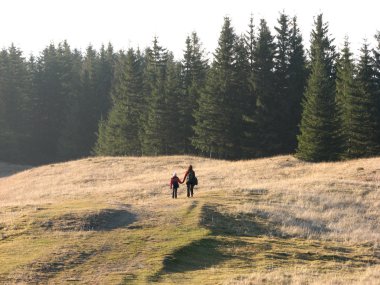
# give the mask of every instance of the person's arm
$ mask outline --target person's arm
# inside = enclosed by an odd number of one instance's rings
[[[188,174],[188,172],[187,170],[182,181],[179,182],[182,184],[184,183],[186,178]]]
[[[173,178],[171,178],[170,181],[170,189],[172,189],[173,182]]]

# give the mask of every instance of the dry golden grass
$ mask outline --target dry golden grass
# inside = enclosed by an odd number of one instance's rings
[[[378,284],[380,256],[380,157],[335,163],[306,163],[289,156],[233,162],[185,156],[124,158],[96,157],[24,170],[13,166],[11,171],[0,165],[0,208],[0,263],[10,260],[0,271],[0,282],[48,282],[62,285],[71,280],[94,284],[144,284],[153,282],[167,284]],[[187,199],[184,185],[179,188],[179,199],[172,201],[168,183],[173,170],[182,178],[189,164],[193,165],[200,183],[196,190],[194,199]],[[15,248],[22,247],[33,254],[29,257],[14,253]]]

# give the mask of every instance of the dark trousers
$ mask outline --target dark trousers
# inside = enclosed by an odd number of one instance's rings
[[[178,188],[173,187],[172,198],[177,198],[177,190]]]
[[[187,183],[187,197],[193,197],[193,193],[194,185],[190,183],[187,182],[186,185]]]

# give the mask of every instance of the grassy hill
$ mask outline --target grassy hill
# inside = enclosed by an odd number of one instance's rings
[[[313,164],[301,162],[290,156],[283,156],[256,160],[232,162],[182,156],[149,158],[121,158],[99,157],[27,169],[0,165],[0,284],[13,284],[229,284],[379,284],[380,276],[380,158],[364,159],[346,162]],[[172,200],[168,184],[172,172],[177,171],[181,177],[189,164],[193,165],[201,185],[195,189],[195,198],[186,198],[185,186],[180,187],[178,200]]]

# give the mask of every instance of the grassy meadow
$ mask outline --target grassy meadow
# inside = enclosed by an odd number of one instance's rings
[[[333,163],[306,163],[289,156],[232,162],[185,156],[165,157],[97,157],[33,168],[0,163],[0,284],[212,284],[235,285],[258,284],[379,284],[380,276],[380,157]],[[199,181],[193,198],[187,198],[185,184],[180,186],[178,199],[172,199],[168,183],[173,170],[182,178],[189,164],[193,165]]]

